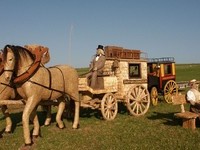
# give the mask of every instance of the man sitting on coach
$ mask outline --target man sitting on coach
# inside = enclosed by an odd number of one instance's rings
[[[104,68],[106,57],[105,59],[104,47],[102,45],[98,45],[96,53],[96,55],[92,61],[90,65],[89,73],[86,75],[86,79],[87,78],[89,82],[89,86],[92,86],[90,87],[95,88],[97,83],[97,75],[101,75],[103,72],[103,66]]]

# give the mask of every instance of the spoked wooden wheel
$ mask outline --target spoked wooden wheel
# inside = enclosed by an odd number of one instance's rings
[[[105,120],[112,120],[116,117],[118,110],[118,104],[116,99],[112,93],[109,93],[105,94],[101,102],[101,111],[102,115]]]
[[[177,94],[178,92],[178,87],[175,81],[171,80],[170,80],[165,84],[164,89],[164,98],[167,103],[172,103],[172,96]]]
[[[158,91],[156,87],[152,87],[151,90],[150,96],[152,104],[152,105],[156,106],[158,102]]]
[[[129,89],[128,94],[127,92],[127,97],[126,101],[127,103],[127,109],[129,110],[130,114],[135,116],[139,116],[143,115],[148,111],[150,103],[150,98],[148,90],[142,85],[136,85]]]

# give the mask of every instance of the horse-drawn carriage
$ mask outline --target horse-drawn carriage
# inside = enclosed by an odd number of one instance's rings
[[[140,57],[140,50],[131,50],[123,49],[122,47],[106,46],[105,49],[106,62],[103,71],[103,75],[97,77],[97,87],[94,89],[88,86],[88,82],[86,77],[79,77],[79,92],[81,96],[81,107],[88,107],[94,109],[100,109],[102,114],[103,118],[107,120],[111,120],[115,118],[117,114],[118,110],[118,102],[122,102],[125,104],[131,115],[137,116],[144,115],[147,111],[149,107],[150,103],[150,98],[149,93],[147,87],[147,60]]]
[[[175,80],[176,78],[175,66],[175,62],[173,57],[164,57],[162,58],[153,58],[148,60],[148,88],[150,92],[152,104],[155,105],[157,105],[158,99],[158,93],[162,93],[164,96],[164,98],[167,103],[171,103],[172,101],[172,95],[179,93],[178,92],[178,86]]]
[[[73,128],[78,128],[79,122],[79,106],[95,109],[101,109],[102,114],[104,119],[111,120],[116,117],[118,110],[118,102],[122,102],[125,104],[131,115],[138,116],[144,115],[148,111],[150,103],[150,97],[147,86],[147,60],[140,57],[140,51],[136,50],[129,50],[117,47],[105,47],[106,60],[102,76],[98,76],[98,86],[94,89],[88,86],[87,77],[78,77],[77,71],[72,67],[65,65],[60,65],[47,68],[41,63],[41,59],[43,56],[45,48],[36,48],[36,52],[31,52],[24,47],[16,46],[6,45],[2,54],[3,62],[0,61],[0,77],[1,98],[0,105],[5,106],[11,104],[24,104],[22,119],[25,143],[25,147],[32,144],[29,127],[29,122],[30,116],[32,116],[34,125],[33,137],[37,137],[39,134],[39,122],[36,113],[37,106],[43,102],[47,102],[51,101],[50,105],[54,104],[54,99],[58,106],[58,111],[56,116],[56,120],[59,128],[63,128],[64,126],[62,119],[62,115],[65,108],[66,100],[67,99],[73,100],[75,105],[75,110]],[[6,131],[10,131],[12,124],[7,111],[7,107],[4,107],[3,112],[6,116],[6,120],[7,124]],[[23,101],[11,101],[9,99],[16,90],[17,90]]]

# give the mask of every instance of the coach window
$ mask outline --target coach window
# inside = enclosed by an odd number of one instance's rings
[[[164,73],[165,75],[170,74],[172,74],[172,65],[170,64],[165,64],[164,67]]]
[[[140,64],[129,64],[129,78],[141,78],[141,68]]]
[[[152,64],[148,64],[147,67],[147,72],[148,74],[153,73],[153,68]]]

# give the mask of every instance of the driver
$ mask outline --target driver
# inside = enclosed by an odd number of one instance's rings
[[[104,68],[106,57],[105,59],[104,47],[102,45],[98,45],[97,49],[96,50],[96,55],[92,61],[90,65],[89,73],[86,75],[86,79],[87,78],[89,82],[89,86],[92,86],[90,87],[95,88],[97,84],[97,75],[101,75],[103,71],[103,66]]]

